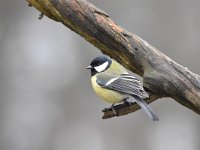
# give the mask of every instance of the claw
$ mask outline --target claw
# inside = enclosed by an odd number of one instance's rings
[[[118,116],[118,114],[115,110],[114,107],[115,103],[113,104],[112,104],[110,108],[111,108],[115,116]]]
[[[109,111],[111,108],[109,107],[107,107],[103,109],[103,112]]]
[[[117,113],[113,107],[111,108],[115,116],[117,116]]]
[[[106,107],[103,111],[105,112],[111,110],[112,110],[112,111],[114,114],[114,116],[118,116],[118,114],[114,108],[114,104],[113,103],[110,107]]]
[[[129,108],[132,104],[132,102],[131,102],[126,99],[125,98],[124,103],[125,105],[129,105]]]

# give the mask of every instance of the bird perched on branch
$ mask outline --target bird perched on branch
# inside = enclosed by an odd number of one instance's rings
[[[107,102],[112,104],[111,108],[116,115],[116,111],[115,111],[113,106],[117,103],[123,102],[128,103],[128,99],[132,98],[147,114],[153,121],[157,121],[159,119],[156,115],[143,99],[150,97],[148,95],[143,88],[143,87],[138,79],[128,73],[126,69],[124,67],[114,60],[107,56],[99,56],[92,60],[91,64],[87,67],[85,68],[91,70],[91,78],[92,86],[97,95],[99,96]]]

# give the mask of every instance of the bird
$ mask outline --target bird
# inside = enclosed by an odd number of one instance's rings
[[[145,91],[139,79],[128,73],[128,71],[119,63],[113,59],[108,56],[104,55],[102,55],[93,59],[90,64],[86,69],[89,69],[91,72],[91,82],[93,89],[97,95],[105,101],[112,104],[110,108],[111,108],[116,115],[116,111],[115,111],[113,106],[118,103],[124,102],[125,103],[129,103],[128,99],[133,99],[146,113],[153,121],[158,121],[159,119],[155,113],[154,113],[150,107],[145,101],[144,99],[148,98],[149,96]]]

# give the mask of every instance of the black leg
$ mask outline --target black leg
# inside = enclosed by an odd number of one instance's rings
[[[123,100],[125,105],[127,105],[131,106],[132,102],[128,101],[128,99],[125,99]]]

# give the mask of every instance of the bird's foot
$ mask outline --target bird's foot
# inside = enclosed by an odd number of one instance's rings
[[[130,107],[131,106],[133,102],[129,101],[126,99],[124,100],[124,104],[129,106]]]
[[[114,107],[111,107],[112,110],[115,116],[118,116],[118,114],[115,110]]]
[[[114,104],[113,104],[109,107],[107,107],[103,110],[104,112],[112,110],[114,114],[114,116],[118,116],[118,114],[114,108]]]

